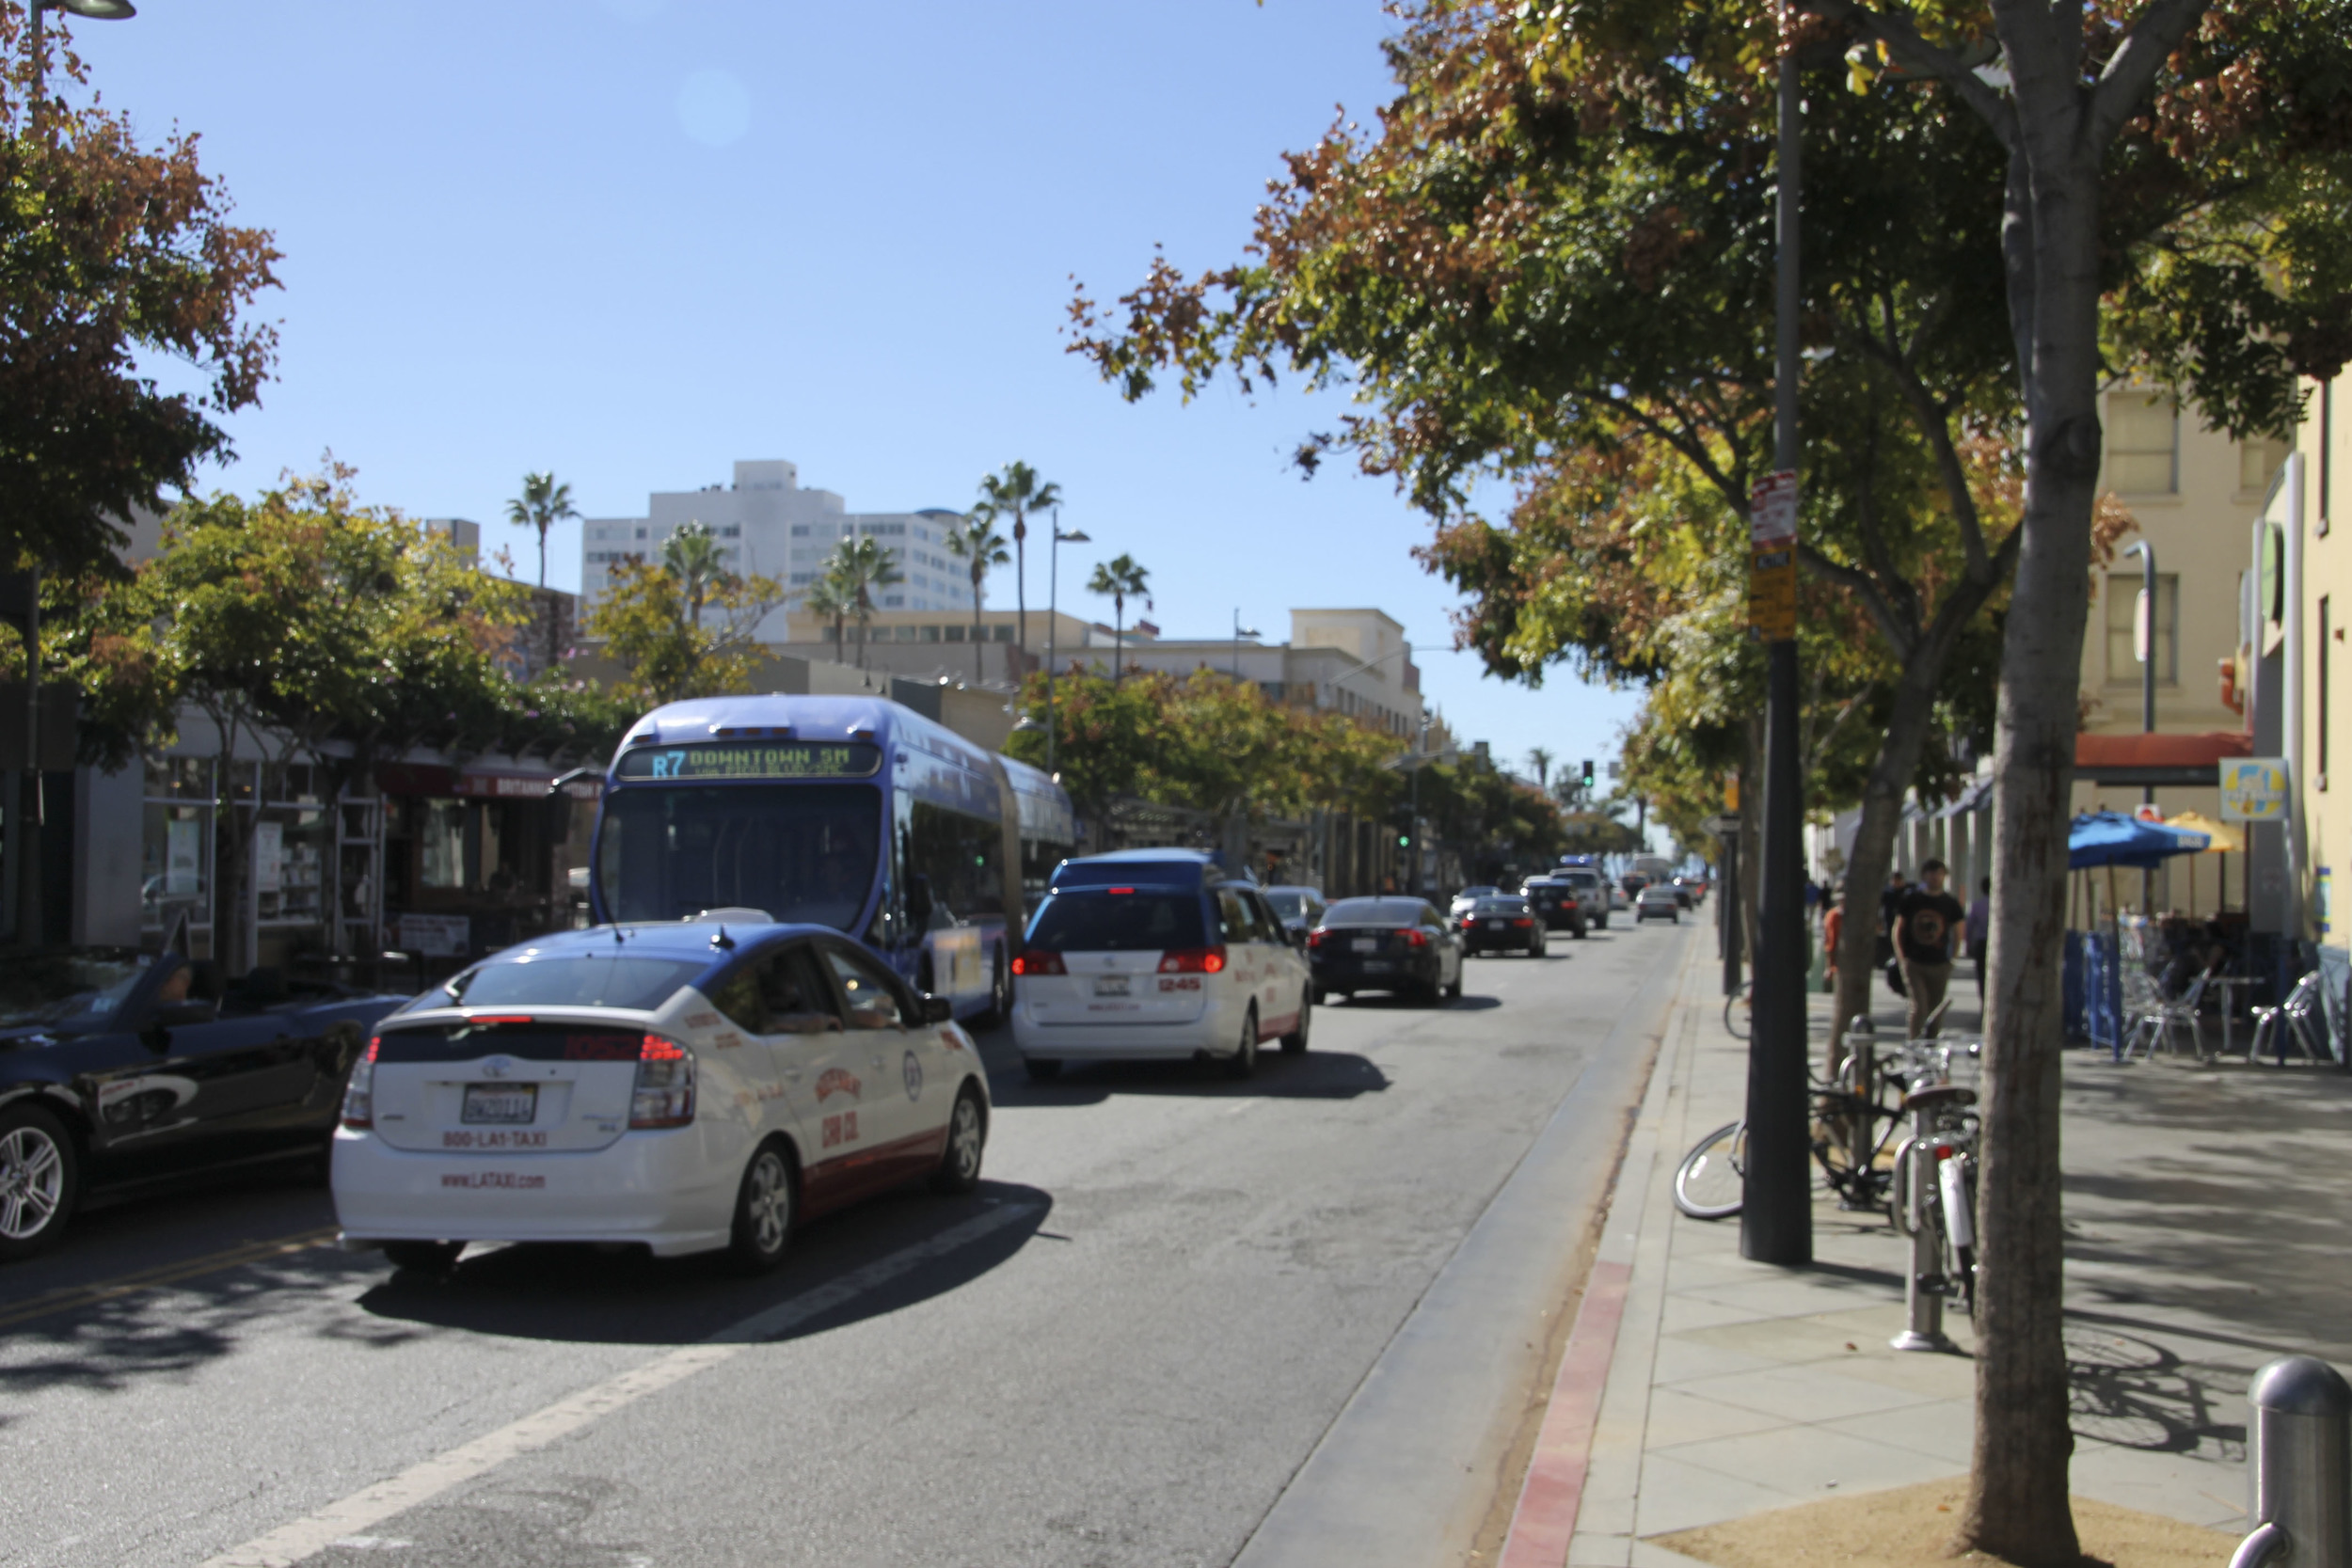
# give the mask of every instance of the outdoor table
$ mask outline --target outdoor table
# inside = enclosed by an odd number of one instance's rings
[[[2220,1008],[2222,1041],[2217,1056],[2225,1057],[2230,1054],[2233,1036],[2233,994],[2236,988],[2253,986],[2263,983],[2263,976],[2215,974],[2208,976],[2207,985],[2221,991]]]

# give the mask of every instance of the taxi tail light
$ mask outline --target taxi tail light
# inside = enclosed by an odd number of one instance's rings
[[[1226,968],[1227,951],[1223,944],[1202,948],[1171,950],[1165,952],[1157,967],[1160,974],[1216,974]]]
[[[1060,955],[1053,951],[1034,948],[1025,950],[1013,959],[1011,969],[1013,975],[1025,977],[1066,974],[1066,967]]]
[[[1427,946],[1427,935],[1418,927],[1401,929],[1395,933],[1408,945],[1416,948]]]
[[[372,1104],[373,1072],[381,1040],[380,1035],[371,1037],[365,1052],[354,1065],[347,1085],[342,1111],[342,1126],[352,1130],[371,1130],[373,1125]]]
[[[632,1130],[680,1127],[694,1119],[695,1067],[693,1055],[678,1043],[658,1034],[646,1034],[643,1039],[636,1071],[628,1125]]]

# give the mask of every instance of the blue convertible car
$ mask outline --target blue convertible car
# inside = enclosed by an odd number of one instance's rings
[[[347,1077],[376,1022],[405,999],[318,982],[289,982],[280,971],[259,968],[233,985],[224,985],[215,965],[122,948],[84,947],[0,953],[0,1262],[26,1256],[56,1242],[84,1198],[173,1180],[198,1170],[326,1154]]]

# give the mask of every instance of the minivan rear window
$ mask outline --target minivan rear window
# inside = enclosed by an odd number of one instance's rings
[[[1039,910],[1026,938],[1028,947],[1057,952],[1138,951],[1199,948],[1206,945],[1200,895],[1188,892],[1138,891],[1134,893],[1083,890],[1052,894]]]
[[[1201,863],[1195,861],[1151,862],[1145,861],[1098,861],[1076,859],[1063,862],[1054,873],[1053,885],[1056,889],[1152,884],[1178,887],[1199,887],[1204,879]]]
[[[453,978],[439,992],[428,993],[421,1006],[591,1006],[656,1009],[709,967],[707,962],[631,954],[622,951],[524,958],[485,964]]]

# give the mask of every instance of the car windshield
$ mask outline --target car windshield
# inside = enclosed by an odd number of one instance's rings
[[[1287,921],[1306,918],[1311,902],[1305,894],[1292,891],[1274,890],[1266,892],[1263,895],[1280,919]]]
[[[426,1006],[597,1006],[650,1010],[659,1007],[709,966],[706,962],[630,954],[623,951],[530,957],[484,964],[462,974],[420,1001]]]
[[[111,1015],[153,959],[151,956],[128,951],[87,951],[0,954],[0,1027],[96,1024]]]
[[[1517,897],[1496,897],[1478,900],[1474,907],[1474,912],[1481,915],[1517,915],[1526,913],[1528,907],[1524,899]]]
[[[597,879],[608,917],[622,923],[675,921],[713,909],[735,907],[765,911],[778,923],[812,923],[850,931],[868,900],[874,884],[882,820],[881,794],[870,784],[791,784],[622,787],[607,795],[598,839]]]
[[[1325,927],[1373,925],[1396,927],[1416,925],[1421,918],[1422,907],[1418,901],[1406,898],[1375,898],[1342,899],[1327,908],[1323,920]]]
[[[1034,918],[1026,941],[1028,947],[1057,952],[1086,951],[1157,951],[1203,947],[1205,943],[1200,895],[1188,891],[1118,893],[1085,890],[1051,894]]]

